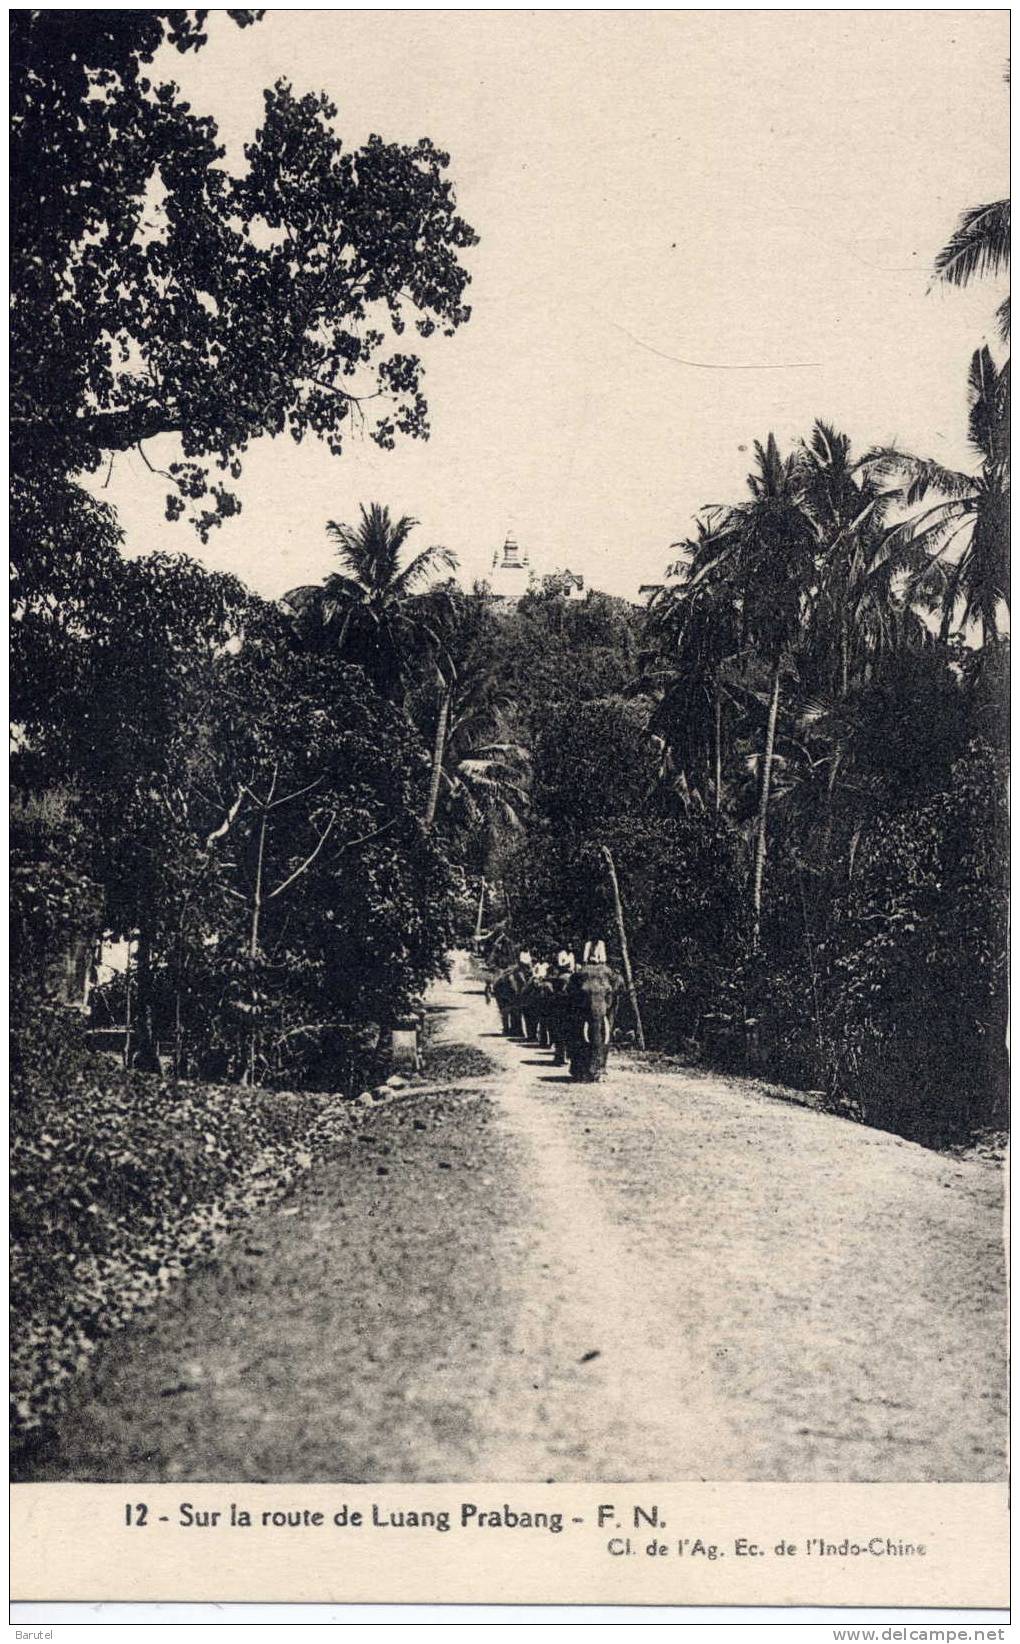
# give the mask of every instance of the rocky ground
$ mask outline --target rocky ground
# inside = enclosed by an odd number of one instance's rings
[[[23,1463],[23,1477],[84,1479],[301,1481],[602,1479],[983,1480],[1004,1477],[1005,1409],[1002,1171],[993,1158],[952,1159],[879,1132],[778,1100],[742,1081],[611,1064],[607,1085],[572,1085],[544,1052],[506,1040],[464,966],[436,999],[447,1042],[474,1048],[474,1057],[450,1062],[458,1088],[407,1093],[371,1111],[285,1199],[250,1218],[212,1258],[101,1348],[58,1423]],[[476,1076],[484,1049],[498,1071]]]

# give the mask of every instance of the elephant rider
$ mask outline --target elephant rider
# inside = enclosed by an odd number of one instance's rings
[[[623,986],[622,978],[607,964],[605,942],[597,940],[585,944],[583,960],[568,983],[566,999],[569,1010],[570,1032],[570,1069],[572,1077],[584,1082],[599,1082],[604,1078],[610,1037],[617,1003]]]
[[[554,1065],[561,1066],[566,1064],[570,1037],[570,1018],[567,989],[576,967],[575,956],[569,948],[559,948],[550,961],[548,978],[551,992],[547,1008],[549,1036],[554,1054]]]
[[[549,1009],[552,998],[552,987],[549,977],[550,965],[542,960],[533,965],[531,977],[522,994],[521,1004],[525,1037],[534,1041],[542,1048],[547,1048],[550,1042],[549,1031]]]

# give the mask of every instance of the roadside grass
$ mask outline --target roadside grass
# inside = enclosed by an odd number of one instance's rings
[[[11,1356],[11,1426],[15,1440],[31,1434],[57,1411],[68,1383],[85,1368],[99,1342],[160,1298],[191,1266],[208,1258],[244,1220],[292,1190],[313,1165],[352,1135],[369,1109],[339,1093],[273,1090],[176,1081],[117,1068],[101,1058],[89,1058],[74,1074],[59,1080],[34,1074],[17,1082],[13,1093],[10,1154],[12,1351]],[[472,1045],[435,1041],[426,1045],[422,1069],[397,1093],[378,1086],[376,1099],[413,1098],[415,1085],[455,1083],[490,1075],[497,1065]]]

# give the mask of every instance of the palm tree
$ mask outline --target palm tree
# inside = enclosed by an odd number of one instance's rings
[[[417,521],[407,516],[392,521],[388,508],[375,503],[362,509],[357,526],[330,521],[326,530],[335,543],[342,568],[328,577],[322,587],[301,587],[284,596],[283,603],[296,616],[304,640],[317,648],[333,647],[363,668],[381,695],[394,702],[403,702],[410,658],[423,648],[438,649],[441,639],[435,620],[435,605],[421,596],[440,571],[456,569],[457,558],[444,547],[429,546],[402,565],[401,553]]]
[[[454,682],[440,673],[439,700],[431,763],[429,788],[423,822],[426,832],[432,828],[435,819],[442,776],[443,764],[446,753],[450,711]]]
[[[506,831],[519,831],[527,806],[531,767],[528,752],[520,743],[504,740],[480,743],[448,762],[442,773],[442,783],[448,790],[452,807],[459,809],[468,825]]]
[[[955,626],[964,630],[977,619],[985,643],[999,635],[999,605],[1009,606],[1009,363],[998,369],[986,345],[972,356],[968,380],[970,442],[982,463],[974,475],[949,469],[933,460],[920,458],[888,448],[871,453],[870,460],[874,477],[899,479],[888,495],[903,508],[913,509],[933,495],[941,499],[894,526],[892,536],[925,559],[911,586],[929,585],[936,564],[945,572],[942,605],[942,636],[946,639]],[[948,552],[955,547],[960,550],[954,558]]]
[[[936,279],[957,286],[966,286],[972,278],[1007,270],[1010,262],[1010,201],[1006,199],[968,209],[963,214],[952,236],[936,257],[934,270]],[[997,311],[1002,336],[1008,340],[1010,327],[1010,306],[1008,296]]]
[[[484,827],[516,831],[520,827],[527,802],[531,765],[527,750],[510,735],[505,716],[512,698],[495,687],[490,672],[481,661],[457,668],[448,654],[441,664],[429,791],[424,818],[426,830],[434,825],[441,793],[451,811],[469,830]]]
[[[806,505],[797,457],[781,457],[774,435],[770,433],[764,446],[755,441],[756,469],[748,477],[750,500],[727,509],[705,539],[702,554],[690,567],[684,596],[693,603],[704,589],[737,606],[741,646],[753,645],[765,659],[770,679],[764,742],[760,763],[759,795],[755,825],[751,894],[753,947],[759,947],[770,793],[782,680],[815,583],[816,528]]]
[[[650,720],[650,730],[662,739],[673,767],[679,771],[685,793],[692,793],[702,803],[702,783],[711,789],[716,813],[722,805],[724,671],[739,651],[739,612],[728,584],[703,581],[689,596],[686,582],[714,551],[710,523],[699,519],[697,540],[675,545],[685,550],[685,557],[669,568],[667,575],[686,580],[661,586],[651,599],[645,633],[651,644],[637,688],[658,698]]]
[[[814,817],[810,832],[820,867],[830,863],[837,780],[849,777],[847,759],[853,733],[854,699],[883,665],[883,660],[926,644],[933,637],[917,606],[935,609],[946,584],[941,566],[932,564],[924,546],[910,542],[885,518],[888,499],[867,461],[854,462],[848,437],[819,420],[797,454],[804,504],[813,519],[818,540],[817,576],[797,657],[801,699],[791,753],[789,804]]]
[[[799,452],[805,503],[815,522],[820,544],[818,585],[811,604],[808,646],[832,695],[844,698],[854,683],[868,676],[876,659],[905,645],[924,644],[928,630],[917,608],[935,610],[945,589],[945,577],[939,565],[933,566],[922,545],[910,541],[887,519],[888,493],[879,485],[870,456],[853,462],[849,438],[819,420]]]

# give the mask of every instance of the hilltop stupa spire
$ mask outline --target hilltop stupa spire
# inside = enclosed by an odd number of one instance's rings
[[[506,534],[502,547],[496,549],[493,556],[490,589],[493,596],[506,599],[517,599],[527,591],[531,581],[530,561],[527,549],[521,548],[512,529]]]
[[[515,534],[512,529],[507,532],[502,548],[495,551],[493,558],[493,571],[504,569],[511,571],[529,568],[529,556],[526,549],[522,550],[518,544]]]

